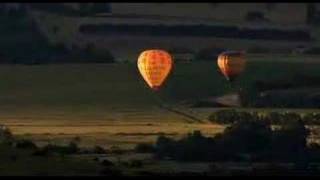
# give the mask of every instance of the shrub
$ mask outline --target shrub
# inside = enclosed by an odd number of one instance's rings
[[[16,148],[27,149],[36,149],[37,147],[31,140],[21,139],[23,140],[18,140],[15,142],[15,146]]]
[[[150,144],[143,143],[141,144],[136,145],[134,151],[138,153],[151,153],[155,151],[155,150],[154,146]]]
[[[69,144],[65,146],[61,145],[57,145],[49,144],[41,148],[38,148],[35,152],[34,150],[33,155],[42,156],[47,156],[51,154],[57,154],[61,155],[74,154],[79,152],[79,149],[76,143],[72,142],[69,143]]]
[[[95,146],[93,150],[93,153],[98,154],[106,154],[106,150],[100,146]]]
[[[171,158],[180,161],[195,161],[199,160],[206,161],[211,159],[215,155],[214,151],[213,144],[209,138],[204,137],[201,133],[197,131],[193,133],[182,139],[177,141],[161,136],[157,139],[156,148],[156,157],[163,159]]]

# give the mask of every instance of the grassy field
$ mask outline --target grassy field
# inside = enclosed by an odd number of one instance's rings
[[[205,109],[189,108],[179,105],[182,101],[223,95],[234,91],[220,74],[214,61],[212,62],[182,63],[175,64],[174,70],[167,82],[159,93],[153,93],[145,84],[139,74],[135,64],[123,64],[105,65],[101,64],[73,65],[48,65],[26,66],[21,65],[11,66],[1,65],[0,70],[0,122],[9,126],[16,135],[29,137],[36,140],[40,143],[46,143],[51,141],[64,142],[68,139],[77,136],[81,136],[83,145],[93,145],[97,144],[108,147],[116,145],[130,147],[139,142],[154,142],[157,136],[162,133],[171,136],[180,137],[194,130],[201,130],[206,134],[211,135],[222,131],[224,127],[209,123],[205,118],[216,109],[210,108]],[[296,73],[312,75],[319,75],[319,68],[316,57],[267,57],[249,56],[246,72],[239,78],[235,87],[251,88],[254,80],[291,79]],[[202,119],[202,123],[192,121],[182,116],[167,111],[156,106],[156,102],[160,100],[166,104],[189,113]],[[311,109],[307,110],[303,109],[299,112],[319,111]],[[275,110],[273,109],[263,109],[262,111]]]

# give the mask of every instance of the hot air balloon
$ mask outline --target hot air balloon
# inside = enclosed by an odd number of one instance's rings
[[[222,73],[226,78],[227,80],[231,82],[239,75],[244,71],[246,62],[245,56],[244,52],[232,51],[228,51],[221,53],[218,57],[218,66],[220,69]]]
[[[142,76],[148,85],[154,90],[158,90],[161,86],[168,76],[172,68],[172,64],[173,64],[172,58],[169,53],[163,50],[153,49],[155,50],[147,50],[142,52],[139,57],[137,62],[138,68]]]

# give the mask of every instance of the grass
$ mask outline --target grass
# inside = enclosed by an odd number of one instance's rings
[[[19,114],[29,120],[29,114],[43,118],[50,115],[49,111],[54,113],[52,118],[58,118],[67,114],[71,115],[75,115],[79,118],[90,116],[102,117],[107,115],[109,111],[129,114],[133,116],[136,115],[138,109],[144,108],[152,115],[157,114],[157,109],[154,103],[159,96],[165,102],[175,103],[181,100],[202,98],[204,97],[222,95],[233,90],[223,76],[218,71],[215,61],[210,62],[202,62],[182,64],[176,64],[172,73],[159,94],[152,92],[146,85],[140,76],[135,64],[123,64],[105,65],[101,64],[71,65],[50,65],[28,66],[19,65],[15,66],[1,65],[0,70],[0,112],[2,115],[6,114]],[[296,60],[304,57],[286,58],[287,62],[278,62],[272,57],[249,57],[247,69],[236,83],[235,88],[241,86],[245,88],[250,88],[255,80],[292,79],[292,77],[298,73],[305,73],[309,75],[319,75],[319,68],[313,63],[294,62]],[[293,63],[287,63],[292,60]]]

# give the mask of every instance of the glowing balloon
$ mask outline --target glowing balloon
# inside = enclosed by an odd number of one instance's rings
[[[172,64],[173,64],[172,58],[169,53],[163,50],[147,50],[143,52],[139,55],[138,62],[137,61],[138,68],[142,76],[148,85],[154,90],[158,90],[168,76],[172,68]]]
[[[246,63],[245,55],[244,52],[230,51],[229,51],[221,53],[218,57],[218,66],[220,69],[222,73],[226,78],[228,81],[232,81],[244,71]]]

